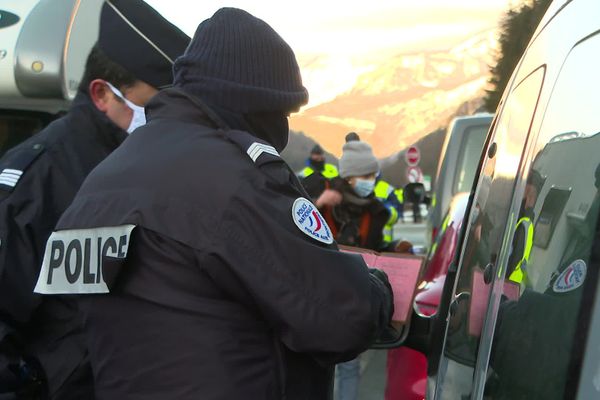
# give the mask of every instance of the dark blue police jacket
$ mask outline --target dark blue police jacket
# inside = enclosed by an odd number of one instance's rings
[[[79,93],[67,115],[55,121],[39,133],[7,152],[0,161],[0,173],[13,178],[0,182],[0,344],[0,352],[20,352],[22,357],[37,359],[43,368],[50,398],[62,399],[86,399],[92,397],[91,373],[81,332],[81,324],[73,300],[59,297],[43,297],[32,292],[39,273],[46,242],[61,215],[70,204],[85,178],[94,167],[123,142],[127,135],[94,106],[87,94]],[[6,343],[13,343],[17,349],[7,350]],[[7,354],[0,354],[0,369],[2,369],[2,358]]]
[[[36,289],[46,293],[83,292],[93,293],[81,297],[98,399],[328,399],[331,394],[333,365],[362,353],[389,321],[390,309],[382,283],[371,275],[360,257],[339,252],[326,223],[309,199],[293,173],[271,145],[245,132],[222,129],[211,111],[202,102],[178,89],[167,89],[158,94],[147,107],[148,124],[139,129],[89,175],[69,209],[65,212],[48,244],[47,260]]]

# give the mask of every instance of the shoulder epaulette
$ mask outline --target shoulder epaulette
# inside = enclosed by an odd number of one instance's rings
[[[251,158],[253,162],[259,166],[270,162],[279,161],[283,161],[275,148],[266,142],[244,131],[234,130],[229,130],[224,132],[228,139],[235,144]]]
[[[13,150],[6,154],[0,162],[0,191],[12,192],[27,169],[36,158],[44,151],[45,147],[42,143],[36,143]]]

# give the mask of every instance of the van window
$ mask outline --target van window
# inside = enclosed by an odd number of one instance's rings
[[[597,109],[600,80],[597,69],[600,58],[600,35],[596,35],[574,48],[564,64],[547,108],[525,181],[525,189],[521,201],[517,226],[512,241],[512,252],[507,265],[505,279],[520,285],[520,291],[516,298],[507,297],[500,306],[485,391],[489,399],[508,399],[519,398],[552,400],[575,397],[592,302],[595,293],[600,265],[600,247],[598,227],[598,211],[600,207],[600,114]]]
[[[465,245],[462,252],[454,295],[454,300],[451,306],[442,358],[439,366],[440,378],[436,390],[438,399],[450,400],[470,398],[473,387],[473,380],[482,329],[489,296],[484,293],[492,286],[483,284],[484,271],[493,270],[502,244],[505,222],[508,218],[512,202],[513,191],[523,148],[537,104],[544,77],[544,68],[539,68],[518,84],[508,97],[506,104],[499,118],[492,140],[497,146],[497,151],[494,157],[486,158],[472,207]]]
[[[8,150],[41,130],[53,119],[50,114],[34,112],[18,111],[12,111],[6,110],[0,112],[0,157]]]
[[[457,170],[453,187],[453,194],[464,192],[470,192],[472,188],[477,167],[489,127],[489,124],[485,125],[480,125],[471,127],[466,130],[461,143],[459,156],[457,164]]]

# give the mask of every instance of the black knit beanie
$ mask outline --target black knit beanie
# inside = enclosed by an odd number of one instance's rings
[[[176,60],[174,66],[174,85],[211,103],[239,113],[248,113],[277,111],[288,112],[296,111],[308,101],[308,92],[302,85],[300,71],[294,53],[287,43],[265,22],[240,9],[230,8],[221,8],[212,17],[200,23],[190,44],[183,55]]]

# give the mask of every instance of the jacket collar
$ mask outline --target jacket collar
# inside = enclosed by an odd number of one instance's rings
[[[199,124],[219,129],[227,129],[226,124],[203,102],[198,98],[189,94],[178,88],[169,88],[161,91],[149,101],[146,107],[146,114],[148,121],[164,118],[172,119]]]
[[[78,134],[85,135],[93,135],[96,140],[109,148],[113,149],[119,146],[128,136],[127,132],[120,128],[113,122],[102,112],[96,108],[88,94],[82,91],[79,91],[72,103],[69,113],[73,118],[79,118],[86,123],[92,125],[91,129],[80,129]]]

